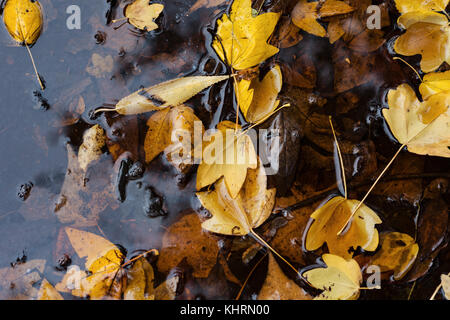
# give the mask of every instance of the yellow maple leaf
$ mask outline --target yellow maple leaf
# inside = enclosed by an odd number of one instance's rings
[[[234,0],[229,16],[225,14],[217,21],[217,33],[216,38],[213,42],[213,48],[222,60],[237,70],[243,70],[257,65],[279,52],[278,48],[268,44],[267,41],[273,32],[281,14],[272,12],[262,14],[254,16],[252,13],[251,0]]]
[[[204,147],[202,161],[199,166],[197,172],[197,191],[212,184],[222,177],[225,184],[230,194],[234,198],[237,196],[243,185],[246,178],[248,169],[256,169],[257,165],[257,156],[251,138],[243,132],[239,126],[237,126],[238,130],[236,132],[236,125],[229,121],[223,121],[217,125],[217,131],[209,136],[209,142],[206,142]]]
[[[305,246],[308,251],[313,251],[318,249],[326,242],[328,249],[331,254],[349,258],[354,254],[349,252],[349,248],[355,250],[359,247],[367,251],[373,251],[377,248],[379,239],[377,230],[374,226],[382,222],[376,213],[364,204],[356,212],[347,229],[344,233],[339,234],[343,225],[349,218],[360,202],[356,200],[349,200],[339,196],[331,199],[313,213],[310,217],[315,220],[307,231]]]
[[[282,74],[279,66],[275,65],[266,75],[261,82],[257,77],[251,80],[244,79],[235,84],[236,94],[239,106],[244,116],[248,122],[255,123],[265,118],[269,115],[276,109],[280,102],[277,98],[282,86]]]
[[[422,99],[426,100],[433,95],[446,91],[450,91],[450,70],[445,72],[440,72],[430,73],[425,75],[421,84],[419,87],[419,90],[422,96]]]
[[[445,157],[450,157],[450,111],[449,107],[450,103],[450,91],[444,91],[432,95],[422,102],[418,100],[414,91],[409,85],[403,84],[394,90],[390,90],[388,94],[388,101],[389,109],[384,109],[383,114],[394,137],[402,144],[408,147],[409,151],[417,154],[438,156]],[[429,93],[427,87],[423,87],[422,91]]]
[[[254,169],[249,169],[244,184],[235,198],[230,194],[223,178],[216,183],[214,191],[197,192],[197,196],[204,207],[212,214],[212,218],[207,220],[202,223],[202,227],[211,232],[227,235],[246,235],[252,232],[253,229],[259,227],[271,214],[275,199],[276,189],[267,189],[267,180],[264,167],[258,163],[258,167]]]
[[[303,273],[303,275],[308,282],[314,287],[324,291],[314,299],[316,300],[356,300],[359,296],[359,291],[362,280],[362,276],[360,268],[357,262],[353,259],[347,260],[339,256],[328,254],[323,254],[322,259],[326,265],[326,268],[321,267],[312,269]]]

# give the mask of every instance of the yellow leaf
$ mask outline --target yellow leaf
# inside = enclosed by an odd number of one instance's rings
[[[269,262],[268,266],[267,275],[262,287],[258,295],[258,300],[310,300],[311,296],[308,294],[292,280],[287,277],[283,272],[279,266],[275,259],[271,253],[269,253]]]
[[[416,23],[422,22],[423,23],[428,23],[443,26],[447,25],[448,21],[447,17],[443,14],[431,11],[418,11],[414,12],[410,12],[403,15],[399,17],[398,22],[399,26],[405,29],[409,28]]]
[[[141,30],[150,31],[158,28],[158,26],[153,20],[157,18],[164,9],[164,5],[158,3],[154,4],[150,4],[148,0],[135,0],[134,2],[126,6],[124,14],[129,19],[129,23]]]
[[[124,115],[137,114],[156,110],[160,110],[170,106],[178,106],[208,87],[214,84],[229,78],[229,76],[194,76],[170,80],[145,89],[141,89],[120,100],[114,109],[110,110],[106,109],[100,109],[97,111],[114,111]]]
[[[199,166],[197,172],[197,191],[216,182],[219,178],[224,177],[224,182],[231,196],[235,198],[243,185],[247,175],[247,169],[255,169],[257,166],[257,158],[253,143],[250,137],[241,131],[240,125],[235,132],[236,125],[229,121],[224,121],[217,125],[218,130],[209,136],[209,140],[204,147],[202,161]]]
[[[419,88],[419,90],[422,96],[422,99],[427,100],[431,96],[446,91],[450,91],[450,70],[445,72],[439,72],[426,74],[423,79],[423,81]]]
[[[444,62],[450,62],[450,51],[448,50],[450,38],[450,30],[447,19],[441,19],[439,20],[434,18],[433,22],[426,22],[431,20],[425,19],[425,22],[417,22],[408,16],[402,20],[400,20],[401,23],[407,26],[407,31],[395,41],[394,50],[399,54],[407,56],[412,56],[420,54],[422,57],[420,65],[422,70],[425,72],[431,72],[437,69]]]
[[[106,142],[106,136],[104,131],[99,125],[95,125],[84,132],[83,138],[83,142],[80,147],[78,153],[78,160],[80,168],[85,171],[90,163],[99,159],[102,153],[102,149]]]
[[[332,254],[341,256],[345,258],[351,258],[354,254],[348,252],[352,247],[355,251],[359,246],[366,251],[373,251],[377,248],[379,239],[377,230],[374,226],[382,222],[375,212],[364,204],[360,207],[351,221],[349,227],[342,234],[337,235],[343,225],[351,215],[353,211],[358,205],[360,201],[354,200],[348,200],[340,196],[331,199],[313,213],[310,217],[315,220],[307,231],[305,247],[309,251],[313,251],[318,249],[325,243],[327,243],[328,251]]]
[[[354,8],[343,1],[333,0],[328,0],[320,7],[319,14],[320,18],[325,18],[349,13],[355,11],[355,8]]]
[[[282,74],[279,66],[275,65],[265,76],[261,82],[257,77],[251,80],[244,79],[238,82],[236,91],[238,92],[237,97],[239,106],[244,116],[248,122],[256,123],[271,114],[276,109],[279,104],[279,100],[277,98],[282,86]]]
[[[150,162],[163,151],[168,159],[180,172],[186,172],[193,162],[192,154],[194,139],[194,127],[196,122],[201,124],[201,122],[195,115],[191,108],[184,106],[176,106],[178,107],[168,108],[158,111],[151,116],[146,125],[150,128],[147,132],[144,144],[145,153],[147,162]],[[173,134],[178,140],[172,141]],[[203,133],[203,124],[201,128]]]
[[[322,259],[328,267],[324,268],[316,268],[305,272],[303,275],[308,282],[314,287],[324,291],[318,296],[314,298],[318,300],[356,300],[359,296],[359,291],[362,280],[362,275],[358,263],[354,260],[345,260],[344,258],[330,254],[323,254]]]
[[[404,14],[409,12],[425,10],[426,11],[444,11],[448,4],[450,0],[395,0],[396,7],[400,13]]]
[[[38,293],[37,300],[64,300],[60,293],[44,278],[42,281],[40,289]]]
[[[381,248],[374,256],[370,263],[371,265],[375,265],[380,267],[381,272],[393,270],[394,272],[393,276],[394,280],[399,280],[411,269],[419,251],[419,247],[413,238],[406,234],[395,232],[381,234],[380,238]]]
[[[450,157],[450,151],[448,147],[450,144],[450,92],[447,91],[438,93],[431,96],[422,103],[418,100],[413,89],[408,84],[403,84],[394,90],[390,90],[388,94],[388,101],[389,109],[384,109],[383,114],[395,138],[402,144],[406,145],[409,151],[417,154],[438,156],[445,157]]]
[[[259,164],[257,168],[248,170],[247,177],[243,186],[236,197],[233,198],[229,192],[224,179],[220,179],[215,185],[215,190],[210,192],[198,192],[197,196],[204,207],[212,214],[212,218],[207,220],[202,223],[202,227],[211,232],[228,235],[245,235],[251,232],[253,228],[259,227],[271,214],[275,199],[276,189],[271,189],[267,190],[267,179],[264,168]]]
[[[235,0],[231,8],[231,12],[229,16],[225,14],[217,21],[217,34],[216,38],[213,42],[213,48],[222,60],[237,70],[243,70],[257,65],[279,52],[278,48],[268,44],[267,42],[274,30],[281,13],[275,13],[271,12],[253,16],[251,5],[251,0]]]
[[[316,36],[320,37],[324,37],[328,34],[325,29],[317,20],[319,16],[318,8],[319,2],[307,2],[307,0],[300,0],[294,8],[292,12],[292,21],[296,26],[305,31]]]
[[[5,25],[9,33],[16,41],[29,45],[33,45],[37,40],[42,30],[43,18],[40,3],[36,0],[7,0],[3,13],[3,17]]]

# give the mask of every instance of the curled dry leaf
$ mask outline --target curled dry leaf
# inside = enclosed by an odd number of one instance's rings
[[[413,238],[406,234],[397,232],[382,233],[380,236],[381,249],[375,254],[370,262],[371,265],[375,265],[380,267],[381,272],[393,271],[393,280],[401,280],[412,267],[419,251],[419,247]]]
[[[80,147],[78,153],[78,161],[80,168],[84,171],[86,171],[88,166],[90,163],[99,159],[102,153],[102,149],[105,145],[106,141],[106,136],[104,130],[98,125],[94,125],[85,132],[83,136],[83,142]]]
[[[321,267],[312,269],[303,273],[303,275],[308,282],[314,287],[324,291],[314,299],[321,300],[356,300],[359,296],[359,291],[362,280],[362,276],[360,268],[358,264],[355,260],[347,260],[338,256],[330,254],[325,254],[321,257],[327,267],[325,268]]]
[[[432,95],[422,103],[418,100],[414,91],[409,85],[403,84],[394,90],[390,90],[388,94],[388,99],[389,109],[384,109],[383,114],[395,138],[402,144],[407,146],[409,151],[417,154],[438,156],[445,157],[450,157],[450,132],[449,128],[450,124],[450,94],[447,92],[442,92]]]
[[[3,17],[6,28],[13,39],[19,42],[27,45],[31,45],[35,43],[40,35],[43,23],[43,19],[40,2],[33,0],[7,0],[4,8]]]
[[[128,19],[129,23],[141,30],[150,31],[158,28],[158,26],[153,20],[157,18],[160,15],[164,8],[164,5],[158,3],[152,4],[149,3],[149,0],[135,0],[134,2],[126,6],[124,14]]]
[[[353,210],[359,205],[359,201],[355,200],[349,200],[339,196],[331,199],[313,213],[310,217],[315,220],[307,231],[306,237],[305,248],[309,251],[313,251],[318,249],[326,242],[328,249],[331,254],[340,256],[346,258],[351,258],[354,252],[348,252],[352,249],[355,250],[359,247],[367,251],[375,251],[378,245],[379,237],[378,232],[374,225],[382,222],[376,213],[364,204],[356,212],[350,224],[342,234],[338,234],[344,224],[352,214]]]
[[[271,253],[269,253],[269,262],[268,266],[267,275],[262,287],[258,295],[258,300],[310,300],[311,296],[308,294],[292,280],[287,277],[283,272],[279,266],[275,259]]]
[[[171,106],[176,106],[180,105],[208,87],[214,84],[229,78],[229,76],[193,76],[191,77],[186,77],[170,80],[153,86],[148,88],[141,89],[120,100],[114,109],[112,110],[124,115],[137,114],[162,109]],[[99,111],[109,111],[106,109],[99,109]]]
[[[251,138],[242,131],[240,127],[229,121],[223,121],[217,125],[217,131],[209,136],[209,142],[206,143],[203,149],[203,156],[197,172],[197,191],[216,182],[219,178],[224,177],[224,182],[231,197],[235,198],[238,194],[242,187],[246,178],[248,169],[256,169],[257,165],[257,156]]]
[[[158,111],[151,116],[147,122],[148,130],[145,139],[144,146],[146,162],[150,162],[162,152],[178,171],[183,172],[187,172],[193,162],[194,126],[202,123],[195,115],[191,108],[184,106],[176,106],[178,107],[168,108]],[[203,133],[203,125],[200,125],[202,131]]]
[[[208,231],[226,235],[247,235],[262,224],[270,215],[274,205],[276,189],[267,189],[267,179],[264,168],[259,163],[257,168],[248,170],[246,177],[245,182],[235,198],[229,192],[224,179],[220,179],[215,185],[215,190],[210,192],[198,192],[197,196],[204,207],[212,214],[212,218],[207,220],[202,223],[202,227]]]
[[[257,65],[279,52],[279,49],[267,43],[274,30],[280,16],[280,13],[269,12],[254,16],[252,13],[251,0],[235,0],[232,5],[230,15],[224,14],[217,22],[217,33],[213,44],[213,48],[222,60],[237,70],[243,70]]]
[[[44,278],[42,281],[37,297],[37,300],[64,300],[60,293]]]
[[[239,106],[247,121],[252,123],[256,123],[261,120],[265,119],[268,115],[272,114],[279,104],[279,100],[277,100],[278,94],[280,91],[283,83],[281,70],[279,66],[275,65],[265,76],[261,82],[258,78],[254,78],[251,80],[244,79],[238,82],[237,86],[235,85],[237,96]]]
[[[216,263],[219,250],[218,241],[217,237],[207,232],[203,231],[200,219],[196,213],[184,215],[181,219],[170,226],[165,233],[162,240],[162,246],[157,265],[159,271],[166,273],[178,266],[180,262],[184,259],[193,270],[192,275],[197,278],[207,278]]]

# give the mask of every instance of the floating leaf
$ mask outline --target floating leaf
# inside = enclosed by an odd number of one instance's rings
[[[37,296],[37,300],[64,300],[60,293],[44,278],[42,281],[40,289]]]
[[[388,233],[385,233],[380,236],[381,249],[373,257],[370,263],[371,265],[375,265],[380,267],[381,272],[389,271],[393,270],[394,272],[393,276],[394,280],[399,280],[411,269],[419,251],[419,247],[413,238],[406,234],[395,232]]]
[[[257,78],[250,80],[244,79],[238,82],[237,86],[235,86],[237,93],[238,104],[247,121],[255,123],[265,118],[275,110],[279,104],[279,100],[277,98],[282,86],[282,74],[279,66],[277,65],[266,74],[262,81]]]
[[[413,89],[409,85],[403,84],[394,90],[390,90],[388,94],[388,99],[389,109],[384,109],[383,114],[395,138],[402,144],[407,146],[409,151],[417,154],[450,157],[450,132],[449,128],[450,124],[450,94],[447,92],[442,92],[431,96],[422,103],[418,100]]]
[[[3,13],[3,17],[6,28],[11,36],[17,41],[31,46],[36,42],[40,35],[43,23],[43,19],[40,2],[34,0],[7,0]]]
[[[257,65],[279,52],[278,48],[268,44],[267,42],[274,30],[281,13],[268,12],[256,16],[252,14],[251,0],[235,0],[232,5],[230,15],[224,14],[217,22],[217,34],[213,44],[213,48],[222,60],[237,70],[243,70]]]
[[[208,87],[214,84],[229,78],[229,76],[194,76],[190,77],[186,77],[170,80],[145,89],[141,89],[120,100],[114,109],[99,109],[96,111],[114,111],[124,115],[137,114],[156,110],[160,110],[170,106],[178,106]]]
[[[90,163],[99,159],[102,153],[102,149],[105,145],[106,141],[106,136],[104,131],[99,125],[95,125],[84,132],[83,138],[83,142],[80,147],[78,153],[78,162],[81,169],[85,171]]]
[[[124,13],[128,19],[130,24],[141,30],[150,31],[158,28],[158,26],[153,20],[157,18],[164,9],[164,5],[158,3],[152,4],[149,3],[149,0],[135,0],[134,2],[126,6]]]
[[[257,166],[257,158],[253,143],[250,137],[241,131],[240,127],[229,121],[224,121],[217,125],[218,130],[209,137],[209,142],[205,144],[203,151],[203,156],[202,161],[198,168],[197,175],[197,191],[216,182],[219,178],[224,177],[224,182],[230,195],[235,198],[239,192],[246,178],[248,169],[255,169]]]
[[[447,6],[450,0],[395,0],[396,6],[399,12],[403,14],[416,11],[444,11]]]
[[[448,275],[442,274],[441,277],[441,283],[445,296],[447,300],[450,300],[450,276]]]
[[[308,294],[292,280],[287,277],[283,272],[279,266],[275,259],[271,253],[269,253],[269,262],[268,266],[267,275],[262,287],[258,295],[258,300],[310,300],[311,296]]]
[[[450,91],[450,70],[445,72],[439,72],[426,74],[423,79],[423,81],[419,88],[419,90],[422,96],[422,99],[427,100],[431,96],[446,91]]]
[[[359,296],[359,291],[362,280],[362,275],[358,263],[354,260],[347,260],[338,256],[330,254],[323,254],[322,259],[328,267],[324,268],[315,268],[302,274],[308,282],[314,287],[324,291],[314,299],[321,300],[356,300]]]
[[[152,267],[148,261],[143,257],[135,261],[134,261],[132,266],[127,272],[127,285],[125,290],[123,294],[124,300],[154,300],[154,272]]]
[[[313,251],[318,249],[326,242],[328,249],[331,254],[340,256],[346,258],[351,258],[354,254],[348,251],[351,249],[355,250],[359,247],[367,251],[373,251],[377,248],[379,239],[377,230],[374,226],[382,222],[376,213],[364,204],[356,212],[354,217],[346,231],[338,236],[338,234],[344,224],[349,218],[360,202],[356,200],[349,200],[339,196],[328,201],[310,216],[314,220],[307,232],[305,246],[308,251]]]
[[[271,214],[275,199],[276,190],[272,189],[266,190],[267,178],[263,167],[259,164],[256,169],[249,169],[246,175],[245,182],[235,198],[229,192],[224,178],[220,179],[215,185],[215,190],[210,192],[198,192],[197,196],[204,207],[212,214],[212,218],[207,220],[202,223],[202,227],[208,231],[226,235],[247,235],[255,228],[259,227]]]
[[[194,162],[192,153],[194,141],[194,131],[195,123],[201,124],[201,122],[195,115],[191,108],[184,106],[176,106],[178,107],[168,108],[158,111],[151,116],[147,123],[148,128],[144,144],[146,158],[146,162],[150,162],[163,151],[167,158],[180,172],[186,172]],[[203,125],[201,125],[201,132],[203,132]]]

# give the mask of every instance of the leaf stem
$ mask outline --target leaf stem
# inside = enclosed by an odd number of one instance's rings
[[[346,178],[345,169],[342,155],[337,138],[335,130],[333,126],[332,118],[330,115],[329,120],[334,138],[338,153],[341,171],[341,174],[344,187],[344,191],[345,199],[347,199],[348,195],[347,191]]]
[[[34,70],[35,73],[41,88],[43,90],[45,89],[40,77],[37,70],[31,51],[27,43],[25,41],[25,46],[27,50],[31,60]]]
[[[242,293],[251,276],[256,269],[259,265],[264,259],[267,255],[267,253],[265,253],[262,258],[258,260],[258,261],[253,267],[246,278],[239,291],[235,299],[235,300],[239,300]]]

